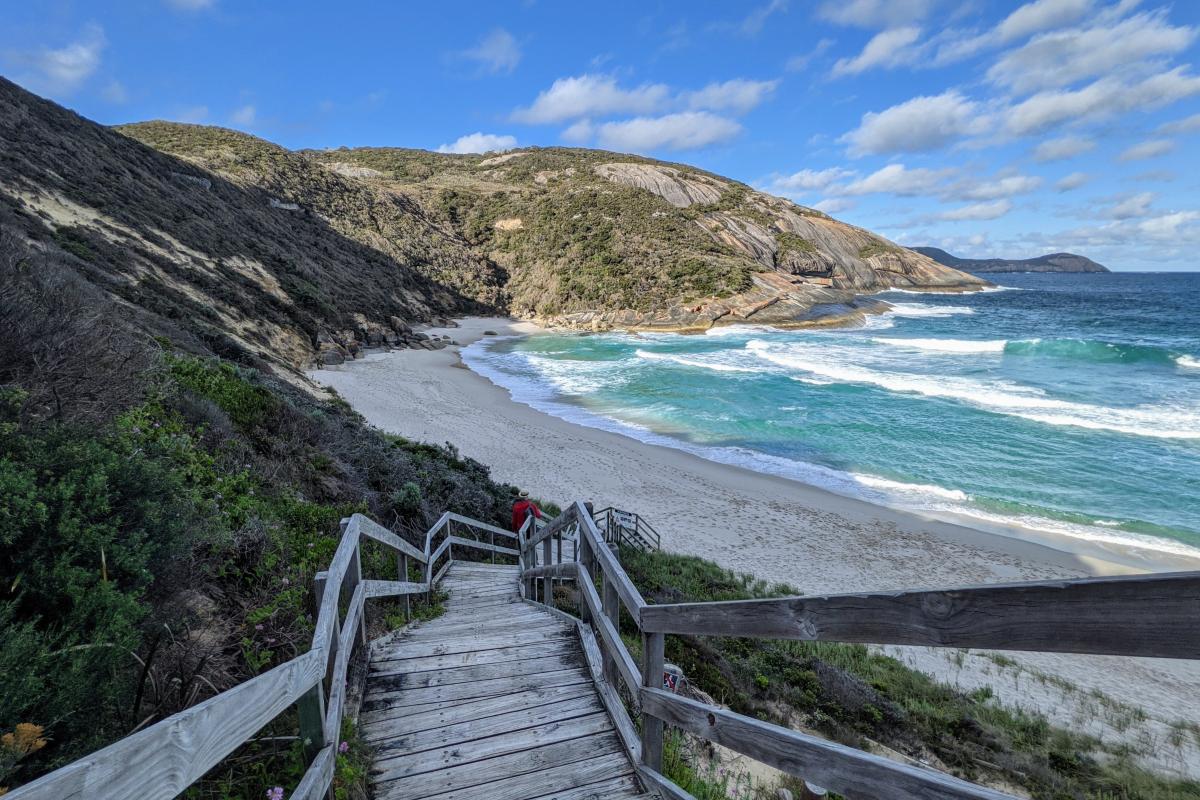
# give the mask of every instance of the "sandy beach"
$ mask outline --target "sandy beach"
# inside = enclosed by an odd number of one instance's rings
[[[1020,530],[984,530],[878,506],[789,480],[712,462],[679,450],[642,443],[616,433],[572,424],[512,401],[507,392],[466,368],[458,352],[490,331],[503,335],[536,333],[536,325],[504,319],[472,318],[460,321],[460,327],[425,331],[453,338],[459,344],[439,351],[409,350],[372,353],[356,361],[310,373],[315,382],[332,387],[378,428],[413,439],[454,445],[464,454],[489,466],[495,479],[514,483],[558,504],[580,499],[640,512],[660,531],[665,549],[704,556],[730,568],[796,586],[806,594],[948,586],[1200,568],[1200,563],[1154,551],[1107,548]],[[988,685],[1003,703],[1042,712],[1060,724],[1139,747],[1145,763],[1174,773],[1200,777],[1200,743],[1194,735],[1173,736],[1171,724],[1181,720],[1200,725],[1200,666],[1188,661],[1009,653],[1016,666],[998,664],[988,653],[888,647],[896,657],[965,689]]]

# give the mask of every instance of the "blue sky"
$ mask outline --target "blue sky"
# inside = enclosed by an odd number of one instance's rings
[[[462,150],[561,144],[604,147],[691,163],[811,205],[904,243],[941,245],[957,255],[1025,257],[1058,250],[1080,252],[1117,269],[1200,269],[1200,75],[1195,68],[1200,27],[1200,3],[1123,0],[1036,0],[1030,3],[938,0],[764,0],[740,4],[708,2],[444,2],[440,4],[221,0],[45,1],[33,4],[5,0],[0,40],[0,69],[6,77],[104,124],[160,118],[236,127],[292,148],[385,145]]]

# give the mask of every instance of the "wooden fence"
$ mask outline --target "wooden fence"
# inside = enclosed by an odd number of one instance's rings
[[[366,644],[364,609],[368,600],[403,596],[407,604],[412,595],[431,594],[451,564],[453,547],[474,549],[494,556],[518,556],[518,550],[495,543],[497,538],[516,539],[512,532],[448,512],[427,532],[422,550],[358,513],[342,522],[342,538],[327,570],[316,575],[314,590],[317,613],[311,650],[256,677],[8,793],[4,800],[138,800],[174,798],[282,713],[297,705],[301,734],[311,763],[298,786],[288,795],[291,800],[311,800],[330,795],[338,742],[346,698],[347,673],[354,650]],[[398,580],[363,579],[361,549],[363,540],[375,541],[396,554]],[[410,564],[420,565],[421,582],[409,581]]]
[[[682,697],[662,689],[665,636],[671,634],[776,638],[800,640],[1185,658],[1200,658],[1200,572],[1025,583],[930,591],[890,592],[648,606],[602,538],[584,504],[576,503],[538,531],[527,525],[520,533],[522,584],[527,599],[550,605],[553,580],[574,580],[578,587],[580,625],[594,631],[603,663],[602,695],[645,784],[673,800],[695,800],[662,775],[663,725],[669,724],[855,800],[985,800],[1012,799],[1010,795],[952,777],[937,770],[908,765]],[[550,564],[548,540],[570,529],[577,531],[578,561]],[[637,625],[642,641],[642,662],[636,663],[618,633],[621,606]],[[633,737],[634,725],[616,694],[622,684],[641,715],[640,742]],[[537,546],[547,547],[542,566],[535,566]]]

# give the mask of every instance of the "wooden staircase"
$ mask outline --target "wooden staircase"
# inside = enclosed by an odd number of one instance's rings
[[[449,593],[444,616],[373,643],[360,730],[375,752],[372,780],[375,800],[448,800],[455,797],[488,800],[564,800],[644,798],[631,763],[598,694],[574,624],[520,599],[518,567],[455,561],[441,585]]]
[[[4,800],[172,800],[276,718],[294,708],[309,766],[287,800],[331,800],[347,694],[349,664],[366,647],[370,664],[359,726],[376,753],[372,775],[377,800],[624,800],[654,797],[695,800],[663,774],[664,729],[670,726],[856,800],[1015,800],[1011,795],[912,763],[895,761],[664,690],[665,636],[717,636],[1200,659],[1200,571],[936,589],[711,602],[648,604],[622,567],[610,543],[585,504],[577,501],[547,524],[530,519],[518,534],[446,511],[418,547],[358,513],[343,521],[343,535],[328,568],[313,579],[317,610],[311,649],[247,681],[8,793]],[[449,592],[444,615],[367,643],[366,604],[388,598],[401,603],[439,591]],[[396,559],[383,576],[364,575],[363,546],[381,547]],[[576,617],[555,608],[555,588],[566,584],[578,603]],[[622,638],[634,627],[641,640],[639,664]]]

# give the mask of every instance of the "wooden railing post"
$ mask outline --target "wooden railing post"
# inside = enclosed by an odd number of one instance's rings
[[[399,580],[405,582],[409,582],[409,568],[408,555],[405,553],[398,553],[398,564]],[[410,595],[406,593],[404,596],[404,610],[406,623],[411,620],[411,606]]]
[[[609,578],[607,574],[602,574],[602,603],[604,613],[612,623],[614,629],[619,633],[620,603],[616,586]],[[603,652],[603,672],[605,680],[613,687],[618,686],[618,680],[615,660],[613,655],[606,648]]]
[[[582,530],[580,530],[578,561],[580,566],[579,581],[592,581],[590,545]],[[579,597],[579,617],[586,624],[591,624],[592,620],[590,608],[586,602],[582,588],[577,586]]]
[[[543,564],[546,566],[553,564],[552,550],[553,545],[552,537],[548,536],[543,541]],[[542,601],[547,605],[552,605],[552,595],[553,579],[549,577],[542,578],[543,596]]]
[[[354,590],[362,580],[361,557],[361,538],[355,545],[352,558],[346,578],[351,596]],[[365,620],[366,616],[364,612],[360,617],[358,624],[358,637],[360,645],[365,647],[368,641]],[[341,531],[343,536],[350,521],[348,517],[341,521]]]
[[[665,655],[665,634],[657,633],[642,633],[642,686],[648,688],[661,689],[663,685],[663,667]],[[657,772],[662,772],[663,742],[663,721],[642,710],[642,759],[645,766]]]
[[[337,638],[336,631],[332,637],[331,652],[328,657],[325,671],[326,679],[319,681],[301,697],[297,704],[300,734],[306,756],[310,761],[327,744],[324,733],[325,712],[328,687],[328,679],[332,672],[332,665],[336,656]],[[318,619],[327,583],[327,572],[321,571],[314,576],[312,597],[314,622]]]

